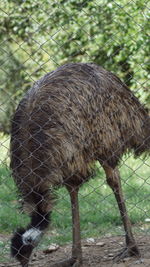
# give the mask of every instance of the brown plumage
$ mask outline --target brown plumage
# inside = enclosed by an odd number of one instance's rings
[[[118,204],[126,233],[126,237],[127,249],[123,256],[127,253],[132,254],[140,254],[134,240],[122,195],[119,174],[117,166],[123,154],[129,151],[133,151],[137,156],[142,153],[150,150],[150,119],[147,111],[133,94],[121,80],[113,74],[94,64],[72,63],[60,67],[56,70],[47,74],[37,82],[33,86],[28,92],[20,103],[13,118],[11,136],[11,167],[14,179],[24,200],[25,208],[29,213],[31,217],[31,223],[26,230],[20,230],[20,235],[15,234],[12,240],[12,254],[17,257],[23,266],[28,266],[29,257],[35,245],[33,241],[33,235],[26,243],[21,241],[22,235],[32,228],[40,229],[41,233],[48,225],[48,221],[49,215],[52,209],[53,199],[52,188],[56,185],[65,185],[70,193],[72,208],[73,222],[75,226],[73,230],[73,259],[81,262],[82,257],[81,252],[79,219],[77,199],[78,189],[90,177],[93,162],[97,160],[100,162],[105,171],[108,184],[110,185],[115,194]]]

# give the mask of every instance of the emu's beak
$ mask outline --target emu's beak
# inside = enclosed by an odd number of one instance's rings
[[[21,266],[24,267],[28,267],[29,265],[29,259],[30,255],[29,258],[27,255],[21,259],[20,260]]]
[[[22,260],[21,262],[21,266],[24,267],[28,267],[29,265],[28,266],[29,260]]]

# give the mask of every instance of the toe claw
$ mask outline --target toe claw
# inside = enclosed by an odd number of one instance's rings
[[[140,258],[141,256],[137,246],[133,246],[131,247],[127,247],[124,249],[118,254],[113,258],[114,262],[116,262],[116,263],[122,260],[127,257],[132,257],[130,256],[135,257],[136,257]]]

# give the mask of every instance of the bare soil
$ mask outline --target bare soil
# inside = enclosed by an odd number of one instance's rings
[[[82,241],[83,259],[83,263],[82,267],[127,267],[150,267],[150,236],[140,236],[136,237],[137,242],[141,253],[141,257],[140,259],[133,257],[129,257],[125,259],[118,263],[114,263],[113,257],[124,248],[124,242],[123,237],[110,237],[98,239],[93,239],[93,238]],[[57,248],[59,249],[50,253],[42,251],[38,251],[34,253],[31,262],[29,266],[34,267],[52,267],[56,263],[65,259],[69,258],[71,255],[71,244]],[[20,265],[14,260],[1,264],[0,263],[0,267],[19,267]]]

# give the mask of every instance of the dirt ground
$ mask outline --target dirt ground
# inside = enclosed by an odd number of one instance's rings
[[[136,239],[141,253],[141,257],[140,259],[128,257],[119,263],[114,263],[113,258],[124,246],[124,242],[123,237],[113,237],[97,239],[90,238],[82,241],[83,259],[83,263],[82,267],[127,267],[150,267],[150,236],[143,236],[145,237],[138,236]],[[67,246],[59,247],[56,251],[50,252],[49,250],[45,251],[39,251],[34,253],[31,262],[29,266],[32,267],[52,267],[56,262],[61,261],[70,257],[71,255],[71,245],[65,245]],[[11,262],[7,263],[0,264],[0,267],[17,267],[21,266],[15,262],[17,261],[13,260]]]

